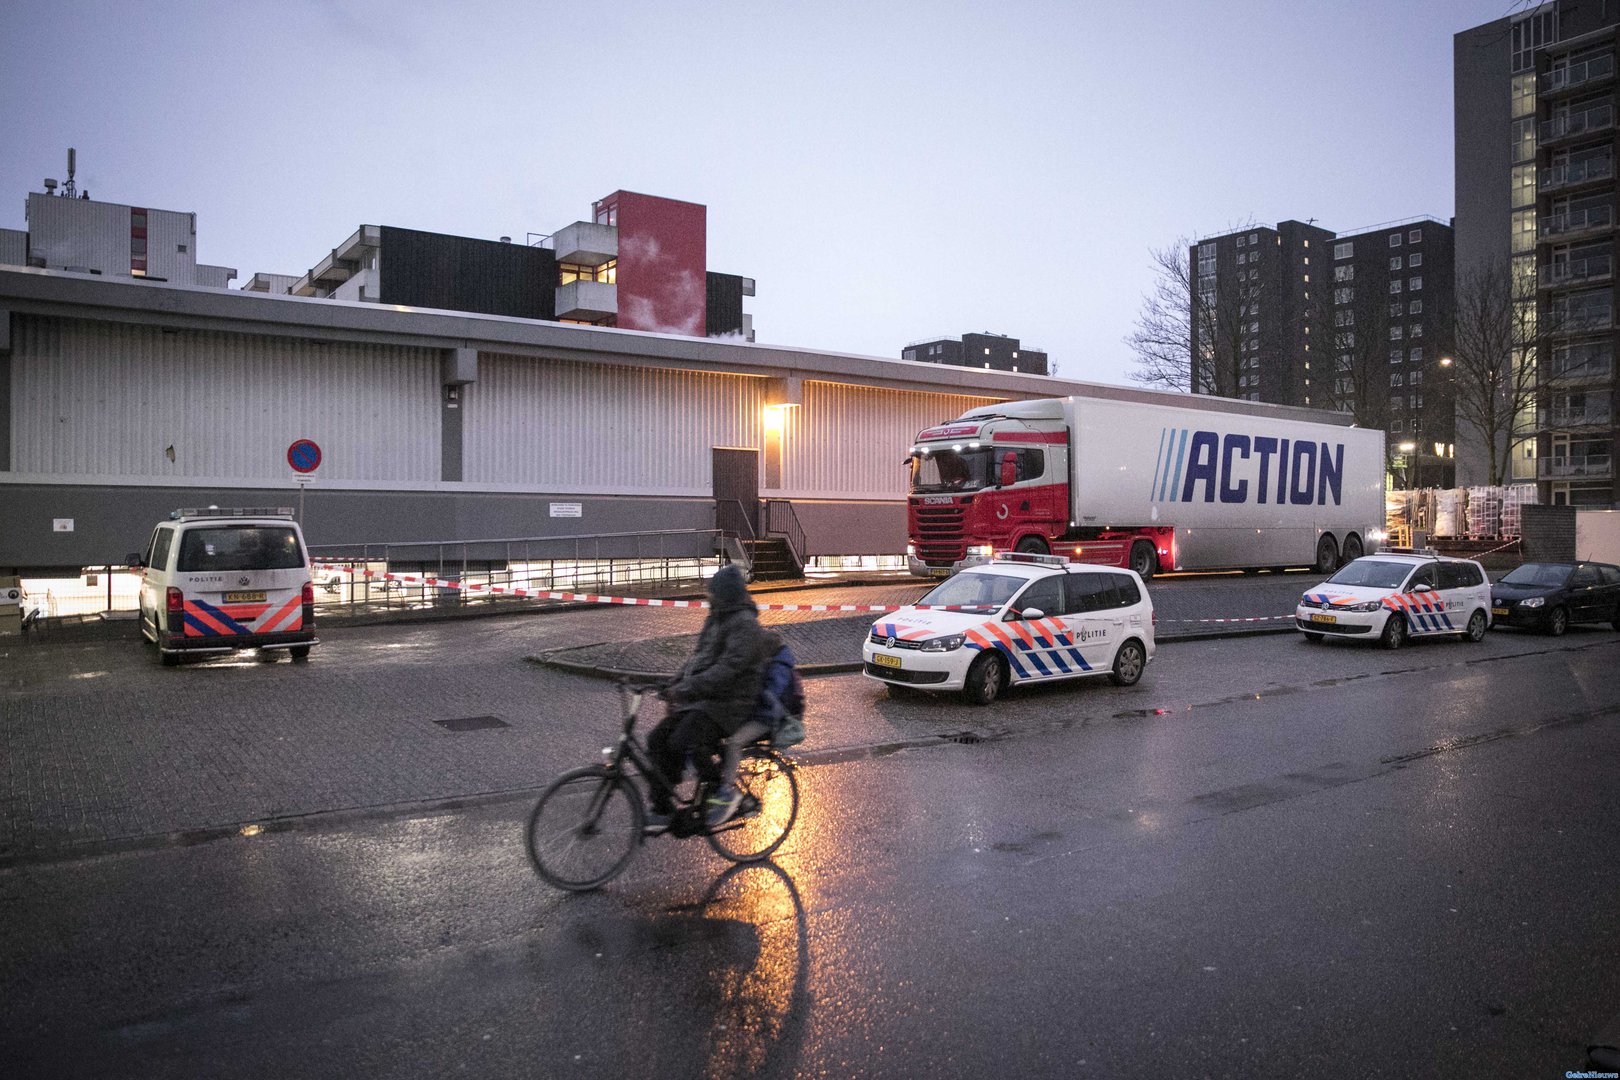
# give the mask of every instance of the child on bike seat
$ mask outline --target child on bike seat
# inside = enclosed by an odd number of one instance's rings
[[[730,783],[723,784],[716,754],[723,742],[754,714],[767,655],[767,641],[742,575],[734,565],[724,566],[711,578],[706,588],[710,607],[693,654],[664,694],[670,703],[667,714],[650,732],[646,743],[652,762],[672,785],[681,781],[686,757],[690,752],[699,780],[711,787],[705,814],[710,825],[719,824],[735,812],[740,796]],[[674,807],[668,796],[654,786],[646,827],[651,833],[667,830]]]

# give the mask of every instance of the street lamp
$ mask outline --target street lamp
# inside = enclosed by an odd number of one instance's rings
[[[1402,454],[1406,466],[1403,470],[1406,490],[1410,490],[1415,486],[1413,482],[1414,476],[1414,463],[1412,457],[1417,448],[1415,442],[1408,441],[1398,444],[1398,448]]]

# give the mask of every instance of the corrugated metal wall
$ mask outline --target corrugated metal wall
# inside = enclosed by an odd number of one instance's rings
[[[12,469],[21,474],[253,481],[284,480],[292,475],[285,458],[287,447],[297,438],[313,438],[324,450],[319,480],[368,482],[436,482],[440,472],[439,356],[438,350],[309,341],[27,316],[14,317],[12,372]],[[173,445],[176,459],[170,463],[165,448]]]
[[[809,498],[869,497],[904,498],[909,474],[900,466],[917,432],[999,399],[945,394],[934,394],[809,381],[805,382],[803,407],[787,410],[783,438],[783,484],[788,495]]]
[[[710,491],[710,450],[712,446],[762,447],[761,424],[767,381],[761,378],[659,369],[621,368],[483,354],[480,359],[478,381],[465,389],[464,479],[471,483],[531,485],[542,490],[706,494]]]

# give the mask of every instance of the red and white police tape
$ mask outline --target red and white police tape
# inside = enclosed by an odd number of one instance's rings
[[[415,584],[474,593],[571,602],[632,606],[707,609],[708,601],[625,597],[491,585],[432,576],[382,572],[346,564],[316,563],[313,569],[348,573],[365,579]],[[909,607],[930,610],[976,610],[978,605],[935,606],[910,605],[814,604],[782,604],[760,603],[757,608],[764,611],[890,613]],[[1159,620],[1165,622],[1222,623],[1249,623],[1293,619],[1292,614],[1245,618],[1176,619]]]

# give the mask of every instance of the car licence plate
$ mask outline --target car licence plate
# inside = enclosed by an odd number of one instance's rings
[[[264,602],[267,594],[263,591],[242,591],[240,592],[227,592],[223,600],[227,603],[249,603]]]
[[[882,654],[873,654],[873,662],[879,666],[887,667],[897,669],[902,668],[902,662],[900,658]]]
[[[1504,617],[1508,616],[1511,613],[1507,607],[1493,607],[1493,616]]]
[[[1333,615],[1314,613],[1310,614],[1310,622],[1317,623],[1333,624],[1337,622],[1337,617]]]

